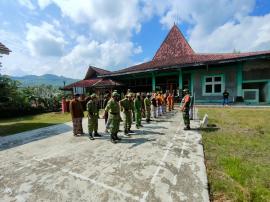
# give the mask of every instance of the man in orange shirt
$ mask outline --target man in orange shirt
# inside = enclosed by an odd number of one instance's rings
[[[173,103],[173,98],[171,93],[169,93],[169,96],[167,98],[167,102],[169,111],[173,110],[172,109]]]
[[[184,96],[182,100],[182,105],[181,109],[183,116],[183,118],[185,126],[184,130],[190,130],[190,120],[189,113],[191,100],[188,88],[183,90]]]

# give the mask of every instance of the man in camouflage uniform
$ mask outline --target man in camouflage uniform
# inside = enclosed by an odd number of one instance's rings
[[[98,127],[98,123],[99,111],[96,99],[97,99],[96,93],[91,95],[91,100],[89,100],[86,106],[88,114],[88,126],[89,136],[90,140],[94,140],[93,134],[92,134],[94,130],[94,136],[97,137],[101,137],[101,135],[97,133]]]
[[[184,96],[181,103],[182,103],[181,112],[182,110],[183,118],[185,126],[184,130],[190,130],[190,119],[189,115],[190,105],[191,100],[188,88],[183,90]]]
[[[137,92],[136,97],[134,101],[134,105],[135,115],[136,126],[137,128],[142,127],[141,122],[141,113],[142,105],[140,97],[140,93],[138,93]]]
[[[121,111],[123,112],[124,130],[124,134],[127,136],[129,136],[129,132],[131,127],[132,121],[132,104],[134,104],[129,101],[132,101],[131,93],[128,93],[125,98],[120,101],[120,103]]]
[[[131,91],[130,94],[131,96],[129,100],[131,108],[131,123],[128,129],[129,134],[130,133],[134,133],[135,132],[131,131],[131,126],[133,121],[135,121],[135,115],[134,100],[134,95]]]
[[[151,102],[150,98],[151,96],[148,92],[147,95],[145,99],[144,98],[144,103],[146,115],[146,122],[149,123],[150,122],[151,112]]]
[[[119,95],[117,92],[113,92],[112,95],[112,99],[109,100],[105,109],[105,111],[109,113],[108,122],[110,122],[112,126],[111,127],[111,131],[110,129],[111,135],[111,139],[112,143],[117,143],[117,140],[121,140],[122,139],[118,137],[117,134],[119,130],[120,120],[120,107],[117,101]]]

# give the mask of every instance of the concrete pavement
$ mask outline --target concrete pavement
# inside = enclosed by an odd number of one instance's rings
[[[100,133],[104,136],[91,142],[87,136],[79,137],[73,137],[70,123],[34,130],[0,139],[0,201],[102,201],[188,201],[197,202],[209,201],[203,151],[201,143],[201,136],[198,130],[184,131],[181,114],[176,110],[163,116],[149,124],[143,123],[144,127],[138,130],[134,130],[135,134],[130,138],[125,138],[118,144],[111,144],[108,134]],[[99,120],[100,131],[104,131],[104,119]],[[200,126],[198,122],[193,121],[190,125],[194,128]],[[84,120],[84,128],[87,128],[86,120]]]

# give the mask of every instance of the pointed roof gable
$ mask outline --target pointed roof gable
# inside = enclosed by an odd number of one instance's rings
[[[85,76],[84,80],[88,79],[95,78],[98,76],[99,76],[111,73],[110,71],[99,68],[93,66],[89,66],[88,70]]]
[[[166,60],[170,58],[175,58],[188,55],[192,55],[195,54],[195,53],[188,43],[183,35],[179,29],[175,24],[171,29],[167,36],[156,53],[153,59],[154,60]]]
[[[0,42],[0,54],[7,54],[7,55],[12,51],[5,46],[5,45]]]

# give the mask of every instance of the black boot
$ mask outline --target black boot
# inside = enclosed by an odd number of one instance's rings
[[[117,136],[117,133],[114,134],[116,135],[114,135],[116,140],[121,141],[122,139]]]
[[[114,134],[111,134],[111,142],[115,144],[118,142],[116,140]]]
[[[89,133],[89,138],[90,140],[94,140],[94,138],[92,134],[93,133]]]
[[[101,135],[99,133],[95,132],[94,135],[96,137],[101,137]]]
[[[183,129],[186,130],[190,130],[191,129],[189,125],[188,125]]]

